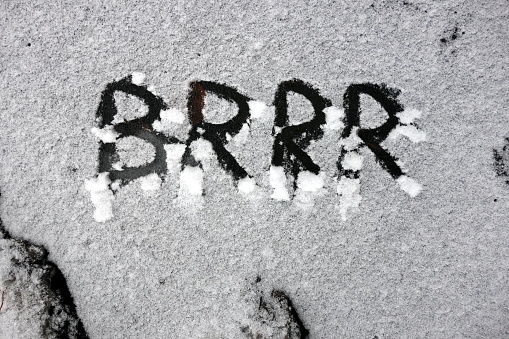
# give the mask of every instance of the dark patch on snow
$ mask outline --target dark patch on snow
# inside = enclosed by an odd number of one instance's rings
[[[279,339],[304,339],[309,337],[309,331],[305,326],[291,300],[287,294],[283,291],[274,289],[268,296],[261,290],[259,284],[262,279],[258,276],[255,281],[251,286],[255,296],[255,300],[258,304],[253,316],[252,320],[255,324],[241,327],[242,332],[248,339],[266,339],[270,338]],[[264,333],[264,328],[269,328],[270,330]]]
[[[7,272],[8,280],[4,281],[5,297],[3,308],[3,313],[11,309],[20,309],[30,307],[25,303],[24,295],[29,290],[34,290],[38,293],[37,297],[44,305],[43,309],[35,311],[40,319],[29,319],[33,322],[40,322],[39,334],[44,338],[75,338],[86,339],[88,336],[81,321],[78,316],[75,305],[64,276],[58,267],[52,262],[48,260],[48,251],[42,246],[35,245],[25,240],[14,238],[6,231],[0,219],[0,241],[3,240],[0,250],[8,251],[16,255],[11,257],[11,271]],[[28,282],[35,286],[27,286]],[[13,289],[9,291],[9,286]]]
[[[506,183],[509,184],[509,138],[506,138],[504,146],[499,150],[493,149],[494,166],[494,170],[497,176],[504,178]]]

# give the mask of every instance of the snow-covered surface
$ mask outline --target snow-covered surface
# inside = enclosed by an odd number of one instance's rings
[[[110,125],[108,125],[103,128],[99,128],[95,127],[91,129],[91,132],[100,140],[105,143],[114,143],[119,135],[118,133],[114,131],[114,127]]]
[[[104,172],[99,174],[94,178],[90,179],[85,182],[85,189],[90,192],[90,197],[93,205],[95,209],[93,216],[96,221],[101,222],[107,221],[113,217],[112,205],[114,198],[113,193],[110,189],[109,186],[111,183],[108,172]]]
[[[0,115],[0,216],[6,229],[14,236],[46,247],[66,279],[89,338],[215,338],[284,337],[287,333],[291,317],[271,291],[285,291],[312,338],[508,338],[509,186],[494,168],[493,148],[500,149],[508,136],[507,1],[341,1],[335,2],[171,1],[79,1],[5,1],[1,2],[2,52]],[[182,166],[185,144],[165,144],[167,173],[147,176],[123,185],[111,175],[119,169],[143,165],[155,156],[155,147],[142,139],[122,137],[110,127],[148,113],[147,104],[124,95],[114,95],[120,114],[102,129],[96,114],[106,84],[126,78],[159,94],[167,106],[155,122],[141,126],[185,141],[191,127],[188,117],[189,84],[200,79],[229,85],[248,97],[251,116],[245,127],[224,146],[250,175],[238,181],[221,168],[209,142],[200,139],[188,145],[194,158]],[[303,172],[297,177],[287,168],[271,166],[277,85],[294,77],[309,83],[332,103],[325,111],[324,137],[310,144],[306,151],[321,170],[317,177]],[[399,126],[379,145],[404,165],[404,174],[394,180],[357,135],[358,128],[342,139],[345,122],[344,94],[349,85],[370,82],[401,90],[397,100],[405,109],[397,114]],[[0,313],[0,339],[24,338],[9,328],[38,329],[39,294],[20,278],[16,290],[4,284],[5,300]],[[205,121],[227,120],[237,113],[234,104],[206,95]],[[100,142],[117,145],[120,155],[110,173],[97,172]],[[312,115],[309,103],[299,95],[291,95],[304,102],[303,111],[288,107],[289,121],[306,122]],[[360,126],[371,128],[387,117],[382,108],[372,105],[373,115],[360,114]],[[16,321],[12,312],[14,291],[29,293],[32,307],[22,308]],[[15,255],[11,250],[0,252],[2,273]],[[347,151],[339,165],[356,173],[343,176],[337,169],[341,149]],[[267,306],[260,308],[260,296]]]
[[[270,185],[272,186],[273,190],[271,197],[276,200],[288,200],[290,199],[286,184],[287,179],[285,173],[284,168],[280,166],[271,166],[269,171]]]

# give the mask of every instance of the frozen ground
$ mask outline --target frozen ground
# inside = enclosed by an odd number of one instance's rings
[[[79,333],[79,319],[90,338],[317,338],[509,338],[509,199],[507,141],[509,135],[508,90],[509,3],[505,1],[228,1],[108,1],[1,1],[0,133],[0,215],[6,232],[0,240],[0,292],[4,292],[0,315],[0,338],[56,337],[68,318],[70,335]],[[186,142],[194,112],[202,106],[205,122],[222,123],[236,115],[236,105],[210,94],[188,105],[188,96],[199,98],[202,80],[227,85],[248,98],[249,123],[225,137],[226,148],[250,176],[235,179],[221,167],[211,144],[203,139],[207,132],[194,128],[196,139],[187,148],[178,143],[163,145],[164,160],[152,145],[136,137],[127,137],[95,118],[106,86],[122,79],[153,93],[166,105],[156,122],[136,126],[152,136],[156,132]],[[321,171],[301,171],[298,176],[271,160],[274,140],[285,131],[275,121],[278,85],[293,78],[307,82],[325,98],[320,137],[304,148]],[[380,146],[398,159],[392,173],[380,166],[373,153],[380,149],[364,131],[382,125],[389,115],[367,94],[360,97],[360,128],[345,136],[345,107],[355,105],[344,94],[351,84],[384,84],[400,93],[396,100],[405,108],[397,113],[397,124]],[[146,105],[122,93],[114,93],[119,115],[108,125],[114,126],[150,113]],[[112,179],[116,171],[155,160],[162,175],[151,173],[124,186]],[[288,125],[310,121],[314,109],[302,95],[288,94]],[[119,157],[107,175],[98,176],[99,142],[115,143]],[[55,270],[57,264],[76,308],[48,286],[44,272]],[[50,314],[49,305],[61,310],[61,317]]]

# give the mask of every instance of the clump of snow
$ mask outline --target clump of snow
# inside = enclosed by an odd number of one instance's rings
[[[202,164],[204,170],[208,170],[211,165],[211,159],[213,159],[215,155],[212,145],[209,141],[201,138],[191,143],[191,152],[193,157]]]
[[[120,135],[121,134],[117,133],[114,129],[114,126],[110,125],[107,125],[102,128],[99,128],[95,127],[91,129],[91,132],[99,139],[104,143],[111,143],[115,142]]]
[[[141,189],[145,191],[153,191],[157,190],[161,187],[162,181],[159,175],[155,173],[153,173],[139,179],[141,185]]]
[[[144,82],[146,77],[144,73],[135,71],[137,72],[135,72],[132,73],[131,78],[132,83],[136,85],[142,85]]]
[[[237,184],[239,192],[243,194],[248,194],[254,191],[255,187],[256,187],[256,183],[255,179],[248,176],[246,176],[246,177],[239,180]]]
[[[180,160],[182,156],[185,151],[186,146],[183,144],[168,144],[163,146],[166,152],[167,158],[167,163],[172,163],[176,160]]]
[[[325,128],[329,130],[334,131],[342,129],[344,126],[344,124],[342,120],[344,118],[345,114],[343,109],[338,108],[334,106],[331,106],[326,108],[322,111],[325,113],[326,117],[326,123]]]
[[[97,177],[90,179],[85,182],[85,186],[86,190],[90,192],[92,202],[95,208],[93,216],[97,222],[104,222],[111,219],[113,216],[112,206],[114,198],[113,192],[110,190],[109,186],[111,183],[108,172],[104,172],[97,175]]]
[[[345,150],[350,151],[357,149],[362,142],[363,142],[358,135],[358,127],[353,127],[349,136],[340,140],[339,143]]]
[[[319,174],[315,174],[311,172],[307,171],[303,171],[299,173],[297,180],[297,187],[303,191],[308,192],[314,192],[319,190],[324,187],[324,183],[323,176]]]
[[[353,179],[342,176],[338,183],[337,189],[337,193],[339,196],[339,210],[343,221],[347,220],[347,212],[352,209],[357,210],[362,198],[360,194],[360,179]]]
[[[252,119],[257,119],[261,118],[266,114],[268,106],[263,102],[259,101],[254,101],[252,100],[248,102],[250,113]]]
[[[279,166],[270,166],[269,177],[270,184],[274,190],[271,198],[278,200],[290,200],[290,196],[286,187],[286,176],[283,167]]]
[[[123,164],[124,166],[123,162],[119,161],[117,162],[116,162],[112,164],[112,168],[116,170],[121,171],[123,170]]]
[[[121,186],[121,180],[117,180],[110,184],[110,187],[113,192],[114,190],[114,192],[119,190]]]
[[[358,152],[352,151],[345,154],[343,159],[341,163],[343,168],[349,170],[357,171],[362,170],[364,157],[360,154]]]
[[[185,120],[185,116],[183,112],[175,108],[169,108],[171,109],[161,111],[160,114],[161,120],[165,122],[170,122],[179,124],[183,124]]]
[[[327,191],[323,188],[324,186],[324,175],[321,171],[318,175],[308,171],[303,171],[298,174],[297,183],[297,188],[294,194],[293,201],[295,205],[304,210],[311,210],[315,204],[316,197],[322,196]]]
[[[204,172],[200,167],[196,166],[185,166],[185,167],[180,174],[180,181],[179,196],[189,196],[187,195],[196,196],[201,196],[203,193],[203,184]]]
[[[121,123],[125,121],[125,118],[120,115],[122,114],[116,114],[114,117],[112,122],[114,125],[117,124]]]
[[[422,131],[417,129],[415,126],[411,125],[399,125],[393,129],[389,135],[390,140],[391,139],[396,139],[401,135],[405,136],[406,137],[411,141],[415,143],[426,141],[427,137],[426,138],[426,133]]]
[[[422,112],[416,109],[405,109],[404,111],[397,114],[396,115],[398,118],[401,124],[409,124],[413,123],[415,119],[417,119],[421,118]]]
[[[171,131],[172,127],[172,124],[179,124],[179,125],[183,124],[185,120],[185,116],[183,112],[175,108],[171,108],[167,110],[162,110],[160,113],[160,120],[154,121],[152,125],[155,130],[159,132]]]
[[[421,191],[423,186],[419,184],[416,180],[405,175],[402,175],[396,180],[400,186],[401,189],[407,193],[412,197],[416,197]]]

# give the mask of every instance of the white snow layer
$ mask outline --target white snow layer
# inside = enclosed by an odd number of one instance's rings
[[[166,152],[167,158],[167,160],[168,168],[170,163],[172,164],[176,161],[181,159],[182,156],[185,151],[186,146],[183,144],[168,144],[163,146]]]
[[[326,117],[326,123],[325,128],[329,130],[339,130],[343,128],[344,124],[342,120],[345,115],[343,109],[338,108],[334,106],[331,106],[326,108],[322,111],[325,113]]]
[[[200,167],[196,166],[186,166],[180,174],[180,181],[179,196],[201,196],[203,192],[203,179],[204,175],[203,171]]]
[[[99,139],[104,143],[111,143],[115,142],[119,135],[114,129],[114,126],[110,125],[107,125],[102,128],[99,128],[95,127],[91,129],[91,132]]]
[[[396,180],[400,186],[401,189],[407,193],[412,197],[416,197],[421,191],[423,186],[419,184],[416,180],[409,177],[405,175],[402,175]]]
[[[251,118],[254,119],[262,118],[266,113],[267,109],[267,105],[263,102],[259,101],[253,101],[253,100],[248,102]]]
[[[141,189],[145,191],[153,191],[158,190],[161,186],[162,181],[158,174],[154,173],[153,173],[139,179],[141,185]]]
[[[347,220],[347,213],[349,209],[357,210],[362,198],[360,194],[360,179],[353,179],[342,176],[338,183],[337,189],[337,193],[339,196],[339,208],[342,220]]]
[[[155,130],[159,132],[162,132],[171,130],[173,124],[179,124],[179,125],[183,124],[186,118],[183,112],[175,108],[171,108],[167,110],[162,110],[160,113],[160,120],[154,121],[152,125]]]
[[[351,151],[353,152],[350,152],[346,153],[341,163],[343,168],[349,170],[357,171],[362,170],[364,157],[357,152]]]
[[[244,123],[241,129],[238,134],[236,134],[233,138],[234,143],[236,144],[243,145],[247,142],[249,137],[250,129],[249,125],[246,123]]]
[[[426,133],[422,131],[417,129],[415,126],[411,125],[399,125],[395,127],[389,135],[390,140],[391,139],[396,139],[401,135],[405,136],[406,137],[411,141],[415,143],[426,141]]]
[[[140,85],[144,83],[146,77],[144,73],[140,72],[133,72],[132,75],[132,83],[136,85]]]
[[[351,151],[358,148],[363,142],[358,135],[358,127],[353,127],[350,134],[347,138],[340,139],[339,144],[347,151]]]
[[[114,198],[113,192],[109,189],[109,185],[111,182],[108,172],[104,172],[97,175],[97,177],[86,181],[85,186],[86,190],[90,192],[92,202],[95,208],[93,216],[97,222],[105,222],[113,217],[112,206]]]
[[[251,177],[247,176],[246,177],[239,180],[237,184],[239,192],[244,193],[242,194],[247,194],[252,193],[256,186],[256,182],[254,178],[249,178]]]
[[[413,123],[415,119],[417,119],[421,118],[422,114],[420,110],[414,109],[405,109],[404,111],[397,114],[395,115],[398,117],[401,124],[409,124]]]
[[[307,192],[314,192],[319,190],[324,187],[324,182],[323,177],[319,174],[315,174],[311,172],[307,171],[302,171],[304,172],[299,173],[297,180],[297,185],[300,190]]]
[[[283,167],[279,166],[270,166],[269,177],[270,184],[274,189],[273,193],[270,197],[276,200],[290,200],[289,194],[286,185],[286,176]]]

